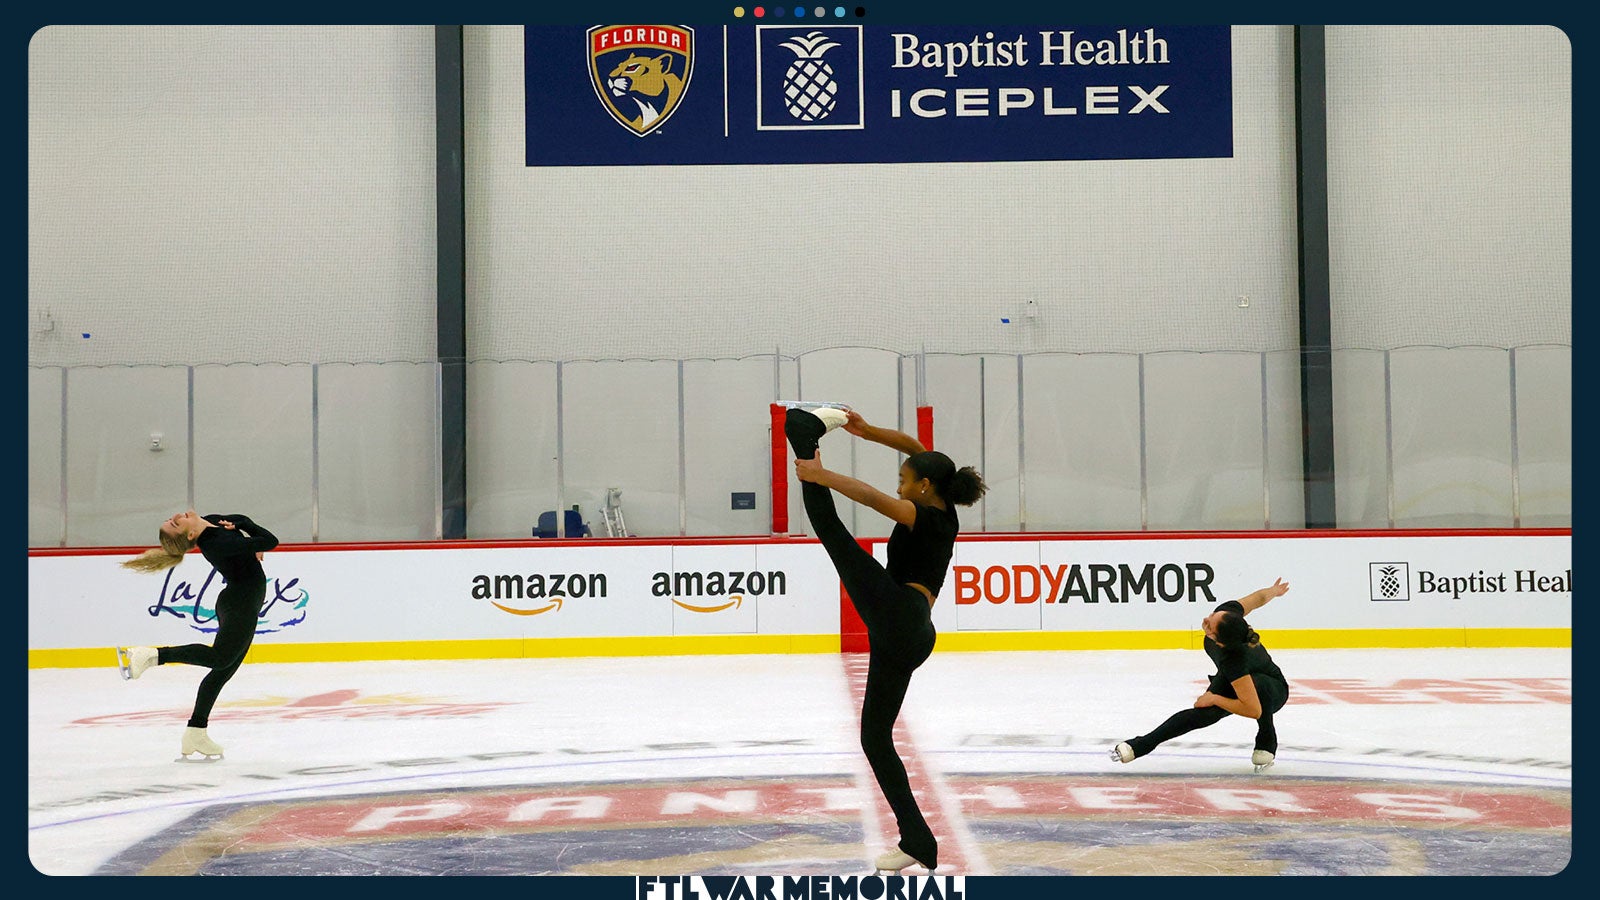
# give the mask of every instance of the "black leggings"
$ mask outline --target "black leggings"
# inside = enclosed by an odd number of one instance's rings
[[[266,585],[264,581],[258,584],[229,585],[222,590],[216,602],[217,633],[212,645],[192,644],[158,648],[158,664],[176,663],[207,667],[212,670],[201,680],[188,727],[207,728],[210,713],[222,688],[233,676],[243,661],[252,642],[265,596]]]
[[[867,628],[869,640],[869,664],[860,724],[860,742],[869,764],[897,822],[901,838],[898,848],[929,868],[937,866],[937,843],[912,794],[905,766],[894,747],[893,730],[913,672],[929,657],[937,639],[927,598],[919,590],[895,582],[880,563],[857,542],[839,519],[830,488],[803,481],[800,489],[812,530],[828,553],[853,604]]]
[[[1161,743],[1194,730],[1212,725],[1232,714],[1218,706],[1185,709],[1174,714],[1149,734],[1127,740],[1136,757],[1145,756]],[[1278,741],[1273,715],[1286,704],[1288,697],[1288,685],[1273,677],[1252,676],[1262,708],[1262,714],[1258,720],[1255,749],[1277,754]],[[1211,693],[1230,698],[1238,699],[1232,685],[1212,676],[1209,688]]]

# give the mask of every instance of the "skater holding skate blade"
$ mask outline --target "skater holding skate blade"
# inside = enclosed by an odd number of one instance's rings
[[[828,553],[843,586],[869,633],[869,664],[860,722],[860,744],[900,830],[899,846],[874,860],[879,873],[893,873],[915,864],[932,871],[937,865],[938,843],[914,799],[906,768],[894,745],[893,730],[913,674],[929,657],[937,639],[930,612],[944,580],[959,527],[955,506],[971,506],[987,491],[981,477],[971,466],[959,469],[944,453],[927,450],[916,438],[896,430],[872,426],[855,410],[792,403],[786,411],[785,434],[794,451],[796,473],[813,532]],[[823,467],[817,442],[830,431],[840,427],[848,433],[906,453],[895,497],[854,478]],[[844,527],[832,499],[833,490],[895,521],[887,546],[887,565],[878,562]]]

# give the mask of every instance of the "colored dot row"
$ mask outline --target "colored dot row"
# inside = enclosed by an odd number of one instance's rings
[[[757,6],[748,11],[754,18],[763,18],[770,15],[775,18],[783,18],[791,9],[782,6],[770,7]],[[816,18],[826,18],[830,12],[829,8],[817,6],[808,13]],[[808,14],[807,7],[797,6],[792,8],[792,15],[796,18],[805,18]],[[830,11],[834,18],[844,18],[848,14],[844,6],[836,6]],[[736,6],[733,10],[734,18],[743,18],[747,12],[743,6]],[[855,7],[853,11],[855,17],[862,18],[866,15],[865,7]]]

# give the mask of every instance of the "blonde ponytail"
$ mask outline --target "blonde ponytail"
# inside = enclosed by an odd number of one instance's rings
[[[161,547],[148,550],[133,558],[121,563],[122,567],[142,573],[154,573],[164,571],[178,565],[194,545],[193,541],[185,536],[161,533],[160,538]]]

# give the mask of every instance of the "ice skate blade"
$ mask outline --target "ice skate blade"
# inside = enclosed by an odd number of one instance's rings
[[[175,762],[184,763],[200,763],[200,764],[217,762],[222,760],[223,756],[219,754],[212,755],[204,754],[194,751],[192,755],[181,755],[175,759]]]
[[[785,408],[790,408],[806,410],[827,409],[837,409],[849,412],[851,408],[848,404],[836,402],[818,401],[776,401],[774,405]]]
[[[131,660],[126,648],[120,646],[116,647],[117,662],[120,675],[123,680],[132,680],[131,669]]]
[[[1274,765],[1275,761],[1275,754],[1271,752],[1262,750],[1255,750],[1252,755],[1252,763],[1255,774],[1261,774]]]

